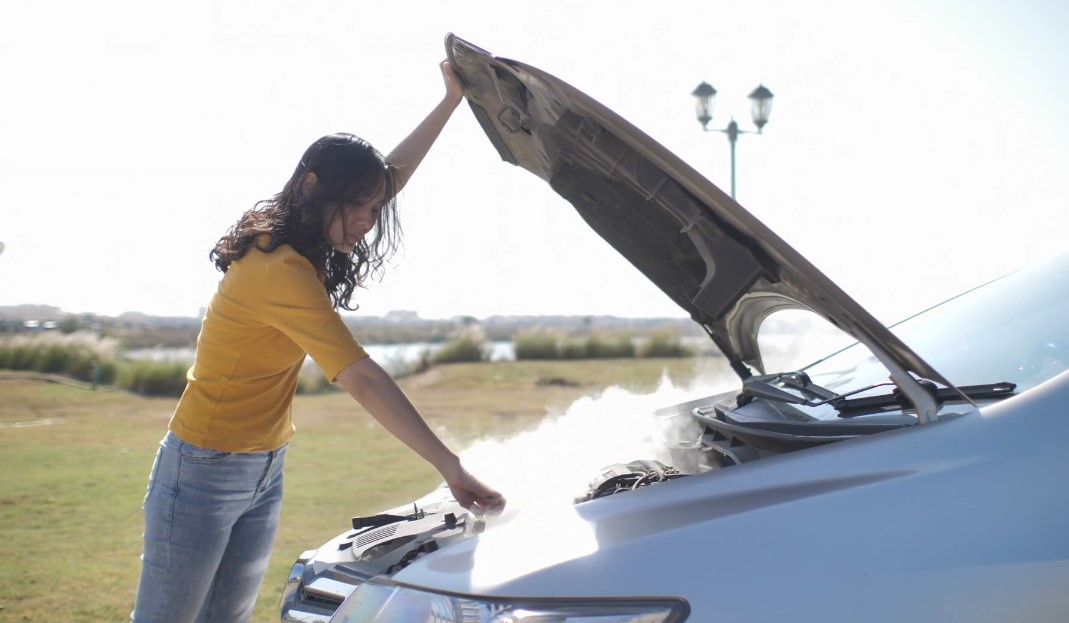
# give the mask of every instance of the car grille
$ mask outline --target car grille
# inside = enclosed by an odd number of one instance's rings
[[[398,524],[389,524],[358,536],[352,546],[359,548],[392,535],[396,532]]]

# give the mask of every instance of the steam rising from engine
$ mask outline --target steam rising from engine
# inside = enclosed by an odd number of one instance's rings
[[[681,457],[679,451],[670,449],[675,442],[696,439],[699,431],[696,423],[687,416],[657,415],[658,410],[716,393],[708,387],[677,388],[667,377],[663,377],[657,390],[650,394],[638,394],[613,386],[597,396],[580,398],[561,415],[548,417],[537,428],[506,439],[485,439],[477,441],[460,454],[465,466],[504,494],[510,511],[550,505],[570,505],[608,465],[643,459],[657,460],[685,472],[696,470],[698,460]]]

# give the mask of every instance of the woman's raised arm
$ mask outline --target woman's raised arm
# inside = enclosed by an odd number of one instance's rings
[[[386,160],[397,168],[398,173],[396,188],[397,193],[405,186],[436,140],[450,117],[463,98],[464,88],[462,83],[447,61],[441,61],[440,66],[447,92],[444,97],[418,126],[389,153]]]

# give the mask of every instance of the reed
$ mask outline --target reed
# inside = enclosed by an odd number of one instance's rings
[[[458,333],[441,348],[432,355],[430,359],[435,364],[468,363],[487,361],[489,357],[489,349],[484,334],[476,327],[468,327]]]

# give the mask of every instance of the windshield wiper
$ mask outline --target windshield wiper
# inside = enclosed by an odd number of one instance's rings
[[[737,396],[737,405],[741,407],[756,398],[790,404],[812,407],[829,404],[839,412],[839,417],[845,418],[852,417],[887,407],[897,406],[908,407],[912,405],[908,398],[898,389],[886,394],[856,398],[849,397],[875,388],[895,385],[890,381],[857,388],[841,394],[812,383],[808,375],[803,370],[770,375],[755,376],[744,380],[742,392]],[[954,387],[940,387],[930,380],[919,378],[918,383],[928,391],[939,404],[947,401],[981,399],[999,400],[1013,395],[1017,385],[1010,382]]]
[[[855,389],[841,394],[812,383],[809,376],[803,370],[776,374],[750,377],[743,382],[743,389],[737,398],[737,406],[742,406],[757,398],[791,404],[814,407],[842,400],[846,397],[878,387],[895,385],[889,381]],[[777,384],[796,390],[798,394],[779,388]]]
[[[1000,400],[1014,395],[1016,384],[1011,382],[1000,382],[996,383],[954,387],[939,387],[931,380],[921,379],[917,381],[940,403],[963,399],[981,399]],[[845,418],[863,414],[869,411],[894,406],[908,407],[912,403],[897,389],[890,393],[874,396],[839,400],[832,403],[839,412],[839,417]]]

